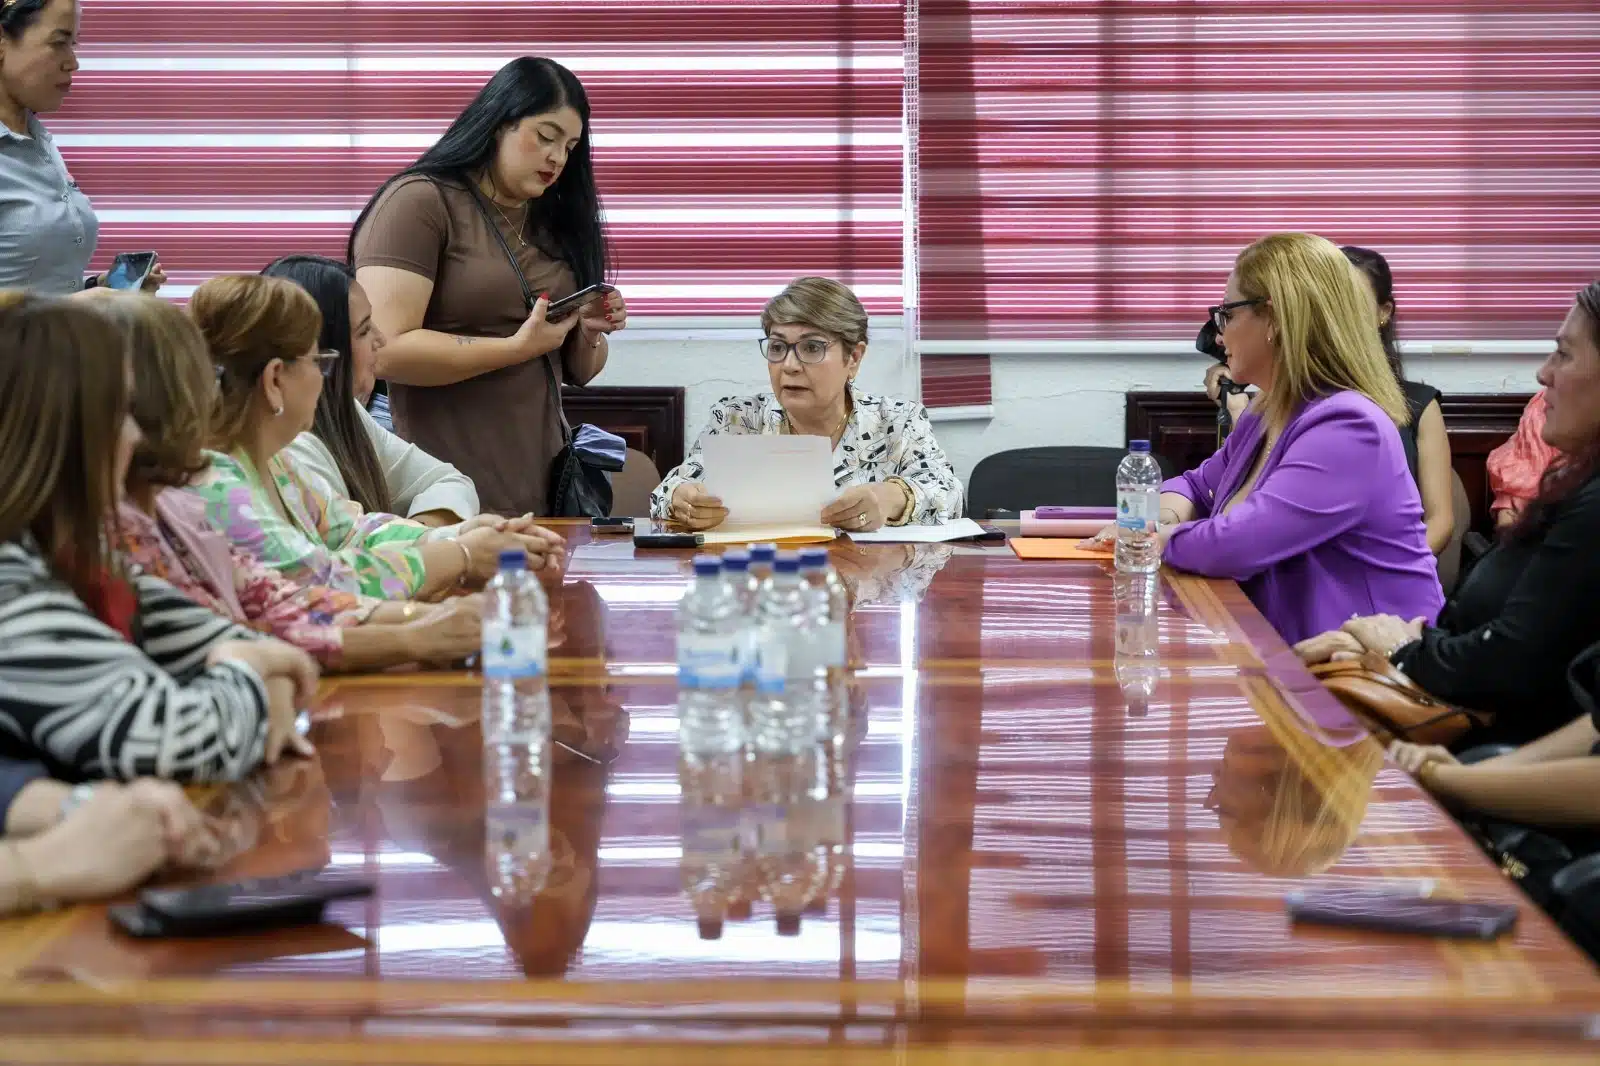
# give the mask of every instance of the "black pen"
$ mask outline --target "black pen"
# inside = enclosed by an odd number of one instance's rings
[[[647,534],[634,534],[633,543],[636,548],[664,549],[698,548],[704,545],[704,535],[693,533],[649,533]]]

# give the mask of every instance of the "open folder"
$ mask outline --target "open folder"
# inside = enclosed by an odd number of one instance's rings
[[[720,499],[730,514],[720,526],[703,534],[707,545],[764,541],[825,542],[835,538],[836,530],[819,522],[822,509],[839,494],[833,480],[831,447],[827,438],[807,435],[750,435],[730,434],[708,436],[702,450],[705,489]]]

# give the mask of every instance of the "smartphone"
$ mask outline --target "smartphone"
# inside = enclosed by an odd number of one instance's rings
[[[631,534],[634,529],[634,519],[627,517],[600,517],[591,519],[591,528],[598,533],[610,533]]]
[[[571,295],[550,303],[547,308],[546,321],[554,322],[566,317],[596,297],[617,291],[614,286],[602,282],[585,288]]]
[[[1520,909],[1514,904],[1480,903],[1427,897],[1392,892],[1351,889],[1292,893],[1285,899],[1290,921],[1442,937],[1493,940],[1514,929]]]
[[[137,289],[154,267],[158,255],[153,250],[148,252],[120,253],[114,259],[110,268],[103,277],[103,285],[108,288],[121,289]]]

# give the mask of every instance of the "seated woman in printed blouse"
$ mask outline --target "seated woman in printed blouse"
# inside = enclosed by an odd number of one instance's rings
[[[339,357],[320,348],[321,316],[313,297],[292,281],[255,275],[222,275],[198,287],[188,308],[205,338],[218,376],[219,397],[210,428],[209,466],[184,489],[203,500],[206,520],[237,548],[294,581],[384,599],[434,599],[453,588],[480,585],[496,573],[500,550],[522,548],[536,571],[560,565],[559,537],[553,540],[526,521],[483,516],[450,530],[436,530],[392,514],[366,512],[358,502],[337,496],[322,478],[301,469],[284,450],[297,436],[311,428],[326,371]]]
[[[476,650],[481,636],[476,598],[459,598],[441,606],[391,602],[330,588],[294,582],[233,547],[223,535],[206,524],[204,502],[180,489],[209,464],[203,451],[216,392],[215,376],[205,340],[191,319],[174,304],[152,297],[128,295],[100,302],[100,307],[127,339],[133,379],[132,412],[142,435],[129,468],[117,526],[119,554],[146,574],[164,579],[193,601],[222,616],[284,640],[313,654],[324,666],[357,672],[413,662],[457,662]]]
[[[835,484],[843,491],[821,512],[820,521],[853,532],[875,531],[884,525],[933,524],[956,518],[962,511],[963,491],[945,454],[935,440],[927,413],[919,403],[863,395],[852,387],[867,349],[867,314],[856,296],[842,284],[818,276],[796,280],[763,308],[761,350],[767,361],[772,393],[719,400],[712,410],[710,420],[686,461],[668,474],[652,495],[652,517],[672,520],[694,530],[712,529],[727,517],[727,509],[703,487],[702,446],[707,437],[719,434],[803,434],[828,436],[833,446]]]

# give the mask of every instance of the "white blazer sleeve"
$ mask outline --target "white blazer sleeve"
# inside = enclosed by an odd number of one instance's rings
[[[392,498],[395,511],[409,517],[435,510],[449,511],[463,521],[479,515],[479,499],[474,483],[452,465],[435,458],[416,446],[383,429],[366,410],[358,405],[358,414],[375,447]]]

